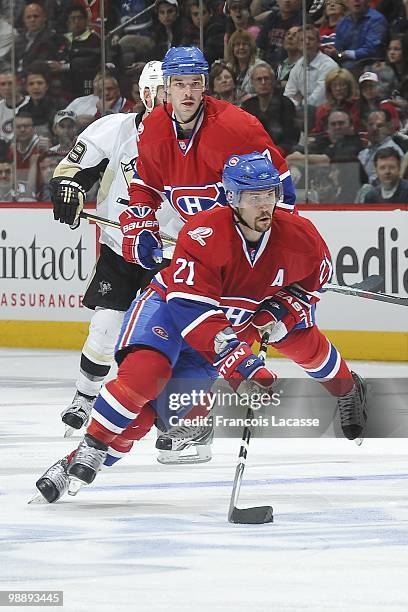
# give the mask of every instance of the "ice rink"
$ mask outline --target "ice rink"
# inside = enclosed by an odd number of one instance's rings
[[[111,469],[101,472],[93,485],[80,491],[77,497],[65,497],[54,505],[26,504],[34,492],[34,483],[49,465],[75,447],[79,439],[64,439],[59,414],[73,396],[79,357],[77,352],[0,349],[1,422],[0,427],[1,460],[0,511],[0,589],[64,590],[64,611],[108,612],[136,611],[209,612],[213,610],[287,612],[301,611],[324,612],[408,612],[408,453],[406,439],[365,440],[361,448],[344,439],[251,439],[240,506],[273,504],[276,516],[272,524],[253,526],[228,524],[227,513],[240,439],[218,439],[214,441],[212,462],[196,466],[164,466],[157,463],[153,433],[135,446],[130,456]],[[408,377],[408,364],[355,363],[354,369],[365,376]],[[281,359],[272,365],[280,376],[293,375],[298,369]]]

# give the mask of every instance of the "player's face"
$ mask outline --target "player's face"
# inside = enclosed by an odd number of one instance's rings
[[[265,232],[271,227],[273,213],[276,203],[276,193],[274,189],[269,190],[255,191],[245,191],[241,193],[238,207],[242,219],[254,230],[258,232]]]
[[[203,83],[201,75],[184,75],[180,76],[173,76],[171,79],[168,92],[177,119],[178,119],[184,122],[194,115],[200,105],[204,91]]]

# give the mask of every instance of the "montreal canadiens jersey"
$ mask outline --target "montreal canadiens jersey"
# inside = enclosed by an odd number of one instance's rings
[[[227,204],[221,180],[224,164],[231,155],[249,153],[257,151],[268,155],[279,172],[284,190],[284,201],[280,206],[292,212],[295,204],[295,193],[289,170],[286,162],[258,120],[253,116],[227,102],[205,97],[204,109],[189,140],[181,140],[177,138],[175,122],[171,120],[167,113],[172,113],[171,105],[156,108],[139,128],[139,155],[136,166],[137,170],[129,190],[131,205],[144,204],[156,208],[167,200],[179,216],[184,222],[199,212]]]
[[[97,197],[97,215],[117,221],[118,217],[129,206],[129,199],[128,188],[134,174],[137,155],[137,129],[143,115],[133,113],[125,114],[117,113],[98,119],[85,129],[79,136],[74,146],[68,154],[60,163],[54,172],[54,176],[63,176],[73,178],[88,191],[102,175]],[[120,229],[113,228],[100,224],[101,233],[100,242],[107,245],[118,254],[122,256],[121,246],[123,237]]]
[[[310,297],[319,298],[318,291],[331,278],[332,266],[329,251],[324,241],[310,220],[275,209],[271,229],[265,232],[256,246],[248,244],[234,219],[232,209],[225,207],[198,214],[186,223],[180,233],[171,265],[156,276],[152,283],[166,298],[174,320],[182,336],[192,347],[201,352],[214,354],[214,336],[230,325],[241,339],[248,341],[248,333],[254,334],[251,323],[254,313],[263,301],[272,297],[280,288],[295,284],[299,284]]]

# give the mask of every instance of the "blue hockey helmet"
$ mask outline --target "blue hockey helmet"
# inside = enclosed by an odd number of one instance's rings
[[[202,74],[206,79],[209,71],[208,63],[199,47],[191,46],[182,46],[180,47],[171,47],[167,52],[164,58],[162,67],[163,75],[165,79],[172,76],[188,75],[193,74]]]
[[[234,155],[228,159],[223,170],[222,181],[226,192],[227,202],[234,207],[239,207],[241,194],[244,191],[267,191],[274,190],[275,194],[275,203],[282,200],[283,196],[282,186],[279,173],[268,157],[258,152],[240,155]]]

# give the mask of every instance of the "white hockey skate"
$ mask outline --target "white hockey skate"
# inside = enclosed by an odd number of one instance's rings
[[[68,437],[72,436],[75,430],[78,430],[87,425],[90,419],[91,412],[96,398],[90,398],[77,391],[70,405],[62,411],[61,416],[63,422],[66,426],[64,437]]]
[[[44,474],[37,480],[36,485],[37,490],[40,491],[27,503],[54,503],[63,496],[68,489],[69,483],[69,478],[67,470],[68,466],[68,461],[67,457],[64,457],[48,468]]]
[[[213,440],[214,432],[212,424],[208,426],[202,426],[190,427],[184,426],[174,427],[168,431],[159,435],[156,442],[156,447],[159,451],[157,461],[162,464],[194,464],[207,462],[211,460],[212,456],[211,445]]]
[[[108,447],[91,436],[87,434],[83,439],[68,465],[69,487],[70,494],[75,494],[79,488],[81,484],[89,484],[93,482],[98,472],[102,467],[108,452]]]
[[[337,402],[340,415],[341,427],[344,435],[347,439],[355,441],[357,445],[361,445],[363,441],[365,427],[367,419],[367,384],[360,376],[353,372],[352,374],[355,384],[351,391],[345,395],[338,398]]]

